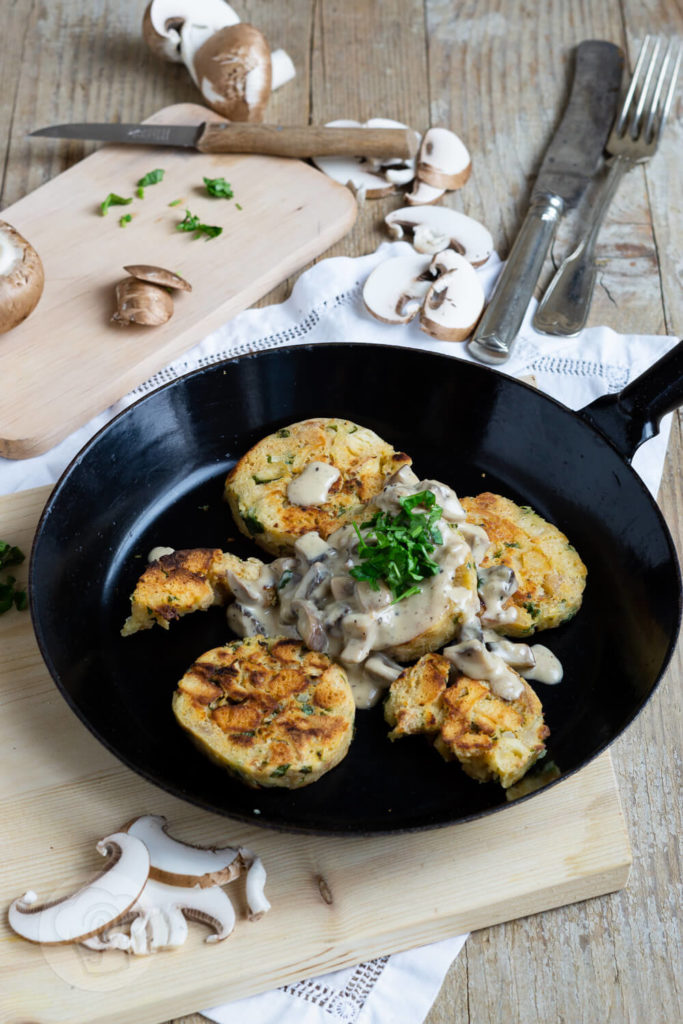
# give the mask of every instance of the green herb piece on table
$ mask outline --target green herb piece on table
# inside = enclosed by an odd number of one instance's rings
[[[19,610],[25,610],[28,604],[26,591],[17,589],[15,576],[8,575],[5,580],[0,581],[0,614],[7,612],[13,605]],[[9,567],[20,564],[24,561],[25,557],[22,551],[17,547],[0,540],[0,569],[4,570]]]
[[[181,204],[182,200],[181,199],[177,199],[168,203],[169,208],[170,207],[174,207]]]
[[[124,228],[127,224],[131,222],[132,218],[132,214],[124,214],[119,219],[119,225]]]
[[[201,234],[205,234],[209,238],[216,237],[222,233],[223,227],[206,225],[200,222],[200,218],[196,215],[192,215],[186,208],[185,218],[180,222],[176,226],[178,230],[188,232],[194,232],[194,237],[198,238]]]
[[[234,195],[232,187],[223,177],[213,178],[204,177],[203,179],[207,193],[213,197],[231,199]]]
[[[350,570],[350,575],[360,581],[365,581],[374,590],[379,590],[380,581],[384,581],[394,595],[394,603],[421,591],[420,583],[426,578],[439,573],[439,564],[430,557],[436,546],[444,542],[436,523],[443,513],[432,491],[423,491],[400,500],[401,511],[396,516],[384,511],[377,512],[370,521],[354,526],[359,540],[358,552],[362,563]],[[415,511],[421,507],[425,511]]]
[[[105,200],[100,204],[100,208],[102,216],[106,215],[110,207],[113,206],[128,205],[133,201],[132,197],[126,198],[120,196],[114,193],[109,193]]]
[[[158,183],[162,181],[165,173],[164,169],[156,169],[144,175],[137,183],[138,187],[143,188]]]

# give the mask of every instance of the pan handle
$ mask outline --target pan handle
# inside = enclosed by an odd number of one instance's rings
[[[658,433],[660,421],[664,415],[683,405],[683,340],[632,382],[619,393],[602,396],[579,411],[579,415],[607,436],[629,462],[641,444]]]

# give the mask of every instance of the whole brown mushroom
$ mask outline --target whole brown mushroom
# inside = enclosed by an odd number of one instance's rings
[[[192,68],[193,76],[204,97],[212,108],[230,120],[244,122],[261,121],[271,91],[272,77],[270,49],[264,35],[252,25],[241,23],[220,29],[202,44],[195,53]]]
[[[44,272],[42,263],[37,253],[27,240],[7,222],[0,221],[0,333],[4,333],[15,327],[28,317],[36,306],[42,294],[44,285]]]

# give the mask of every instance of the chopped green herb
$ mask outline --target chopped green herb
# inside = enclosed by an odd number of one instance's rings
[[[299,770],[300,774],[304,775],[308,774],[312,772],[312,767],[307,765],[303,765]]]
[[[242,211],[243,207],[238,203],[235,203],[235,206],[237,210]]]
[[[330,430],[336,432],[338,431],[338,426],[335,424],[328,424],[327,427]]]
[[[420,581],[439,572],[439,565],[430,557],[436,546],[444,542],[436,523],[443,513],[431,491],[423,491],[400,500],[401,511],[395,516],[383,511],[377,512],[370,521],[362,524],[365,537],[357,524],[353,524],[359,540],[358,553],[363,563],[350,570],[350,575],[360,581],[366,581],[373,591],[379,589],[380,580],[384,581],[393,593],[395,603],[420,591]],[[426,511],[413,511],[422,506]]]
[[[504,542],[504,546],[507,548],[520,548],[520,546],[519,542],[515,541],[513,542]]]
[[[281,590],[290,582],[293,577],[293,572],[290,570],[285,570],[283,573],[278,585],[277,590]]]
[[[119,219],[119,224],[122,228],[132,221],[132,214],[124,214]]]
[[[232,187],[223,177],[213,178],[204,177],[203,179],[207,193],[213,197],[231,199],[234,195]]]
[[[182,200],[180,199],[176,199],[176,200],[169,202],[168,205],[170,207],[174,207],[181,204]]]
[[[6,579],[0,582],[0,614],[7,612],[13,605],[19,610],[25,610],[28,604],[26,591],[18,589],[15,585],[17,580],[11,575],[7,575]],[[24,553],[17,547],[0,540],[0,569],[5,569],[11,566],[21,564],[25,558]]]
[[[6,542],[0,540],[0,569],[4,569],[16,565],[20,564],[24,561],[25,557],[24,553],[16,546],[12,546]]]
[[[286,438],[290,436],[290,431],[286,428],[281,428],[276,432],[276,437],[281,438]]]
[[[137,181],[138,188],[143,188],[158,183],[163,179],[165,172],[163,169],[156,169],[150,172],[149,172]]]
[[[136,188],[136,194],[138,198],[143,199],[144,197],[144,189],[141,185]]]
[[[114,193],[110,193],[100,205],[101,215],[105,216],[111,206],[124,205],[128,205],[133,201],[132,197],[126,198],[120,196]]]
[[[290,764],[284,764],[280,765],[270,773],[270,777],[281,777],[285,775],[290,768]]]
[[[207,236],[207,239],[216,237],[222,233],[222,227],[209,225],[201,223],[198,215],[193,215],[186,209],[185,219],[176,225],[177,229],[186,232],[194,232],[194,237],[197,238],[203,234]]]
[[[246,513],[243,518],[245,525],[251,534],[255,534],[264,532],[264,528],[261,522],[251,513]]]
[[[301,709],[305,715],[309,716],[315,713],[315,709],[310,703],[302,704]]]
[[[536,619],[540,613],[540,609],[532,602],[525,602],[523,607],[526,609],[533,619]]]

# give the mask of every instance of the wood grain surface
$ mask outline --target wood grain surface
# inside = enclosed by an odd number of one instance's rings
[[[270,99],[267,119],[284,123],[319,123],[335,118],[392,117],[421,130],[434,123],[451,127],[465,138],[475,159],[472,177],[463,191],[446,197],[445,203],[486,221],[504,258],[514,237],[531,184],[567,93],[567,70],[572,46],[585,38],[605,38],[622,45],[632,65],[646,32],[683,36],[681,0],[411,0],[287,0],[233,0],[240,17],[261,27],[272,45],[285,47],[294,60],[298,76]],[[683,1018],[683,975],[680,969],[681,826],[682,662],[680,646],[656,696],[612,749],[635,857],[629,886],[619,893],[475,932],[451,968],[426,1024],[541,1021],[592,1024],[661,1024]],[[161,64],[143,49],[139,28],[144,2],[59,0],[5,0],[0,47],[1,204],[5,208],[94,149],[90,144],[27,141],[25,133],[39,126],[71,120],[139,120],[164,105],[198,99],[183,67]],[[682,130],[680,90],[657,157],[628,175],[609,213],[598,247],[601,272],[589,323],[609,325],[621,333],[683,333],[680,244],[683,185],[680,172]],[[659,500],[679,549],[683,550],[682,435],[680,413],[675,417]],[[379,226],[393,200],[366,201],[351,232],[330,253],[354,256],[374,249],[383,236]],[[564,256],[579,225],[571,222],[558,238],[552,257],[556,263]],[[279,301],[289,293],[291,280],[276,288],[263,302]],[[200,1024],[200,1016],[183,1017],[182,1024]],[[543,282],[553,270],[549,259]]]

